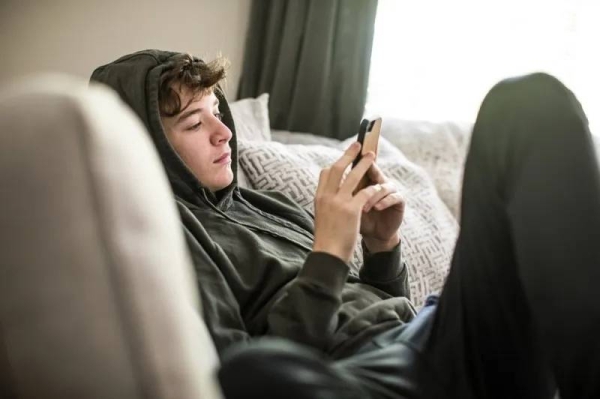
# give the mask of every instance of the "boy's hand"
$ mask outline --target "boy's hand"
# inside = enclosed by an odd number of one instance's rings
[[[368,178],[377,190],[376,194],[368,200],[363,209],[360,232],[362,234],[364,242],[371,253],[388,251],[394,248],[400,241],[399,228],[403,220],[405,205],[404,199],[393,184],[386,178],[376,164],[373,164],[368,171]]]
[[[361,179],[374,162],[374,154],[370,152],[363,156],[360,162],[348,174],[342,182],[345,170],[350,166],[360,150],[360,143],[353,143],[345,152],[343,156],[331,166],[322,170],[320,176],[315,198],[315,236],[313,251],[326,252],[338,257],[346,262],[350,260],[354,249],[360,228],[362,209],[378,192],[378,187],[370,186],[360,191],[354,195],[352,194]]]

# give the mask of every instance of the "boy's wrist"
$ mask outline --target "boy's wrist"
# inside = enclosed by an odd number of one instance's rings
[[[313,245],[313,252],[320,252],[329,254],[338,258],[347,263],[350,261],[352,255],[352,251],[347,249],[342,246],[337,245],[333,244],[322,244],[316,241]]]
[[[400,242],[400,236],[397,232],[395,235],[391,237],[387,240],[381,240],[373,238],[363,236],[363,240],[364,244],[370,253],[388,252],[394,249]]]

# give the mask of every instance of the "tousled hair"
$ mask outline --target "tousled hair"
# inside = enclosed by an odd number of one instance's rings
[[[177,115],[188,107],[190,102],[194,99],[200,97],[213,91],[220,81],[224,79],[226,75],[226,67],[229,65],[226,59],[219,57],[208,63],[195,59],[190,54],[179,54],[174,56],[172,66],[161,73],[159,93],[159,107],[161,115],[169,117]],[[187,104],[181,104],[181,99],[179,94],[184,87],[192,91],[193,97]]]

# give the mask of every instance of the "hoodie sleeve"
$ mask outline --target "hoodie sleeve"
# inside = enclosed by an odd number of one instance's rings
[[[267,334],[285,338],[323,350],[326,348],[338,325],[338,311],[341,305],[341,293],[349,271],[348,266],[340,258],[324,253],[311,253],[307,258],[303,268],[296,278],[290,283],[272,307],[268,316]],[[240,310],[240,305],[215,262],[196,238],[197,233],[185,228],[185,235],[192,257],[202,304],[203,317],[219,354],[232,344],[241,341],[247,341],[251,339]]]
[[[344,261],[332,255],[321,252],[313,252],[307,257],[302,269],[296,278],[290,283],[285,292],[274,305],[269,315],[269,326],[271,334],[283,337],[323,350],[327,347],[338,325],[338,312],[341,305],[341,293],[349,272],[349,267]]]
[[[349,272],[347,264],[337,257],[325,253],[313,252],[308,255],[300,272],[284,289],[272,306],[267,317],[266,330],[261,335],[274,335],[323,350],[327,347],[338,325],[338,312],[341,305],[341,293]],[[192,257],[202,304],[203,318],[214,341],[219,354],[233,343],[252,339],[250,331],[257,329],[246,324],[241,311],[240,304],[217,263],[218,250],[206,231],[183,205],[178,204],[183,221],[186,240]]]
[[[363,240],[362,244],[364,264],[359,273],[359,277],[363,282],[375,287],[395,297],[405,297],[410,299],[410,291],[408,279],[408,273],[406,265],[402,262],[400,244],[399,244],[390,251],[375,253],[370,253]]]

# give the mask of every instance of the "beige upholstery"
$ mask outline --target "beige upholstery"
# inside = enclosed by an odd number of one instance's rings
[[[88,88],[86,83],[55,76],[46,76],[3,92],[0,101],[0,397],[36,398],[219,398],[220,394],[214,378],[217,356],[199,314],[193,274],[169,187],[156,153],[142,126],[116,96],[104,88]]]

